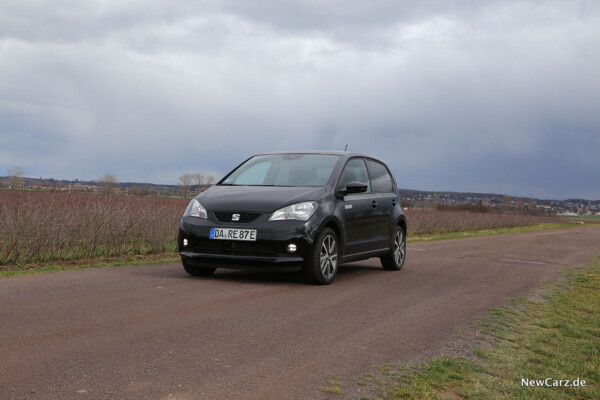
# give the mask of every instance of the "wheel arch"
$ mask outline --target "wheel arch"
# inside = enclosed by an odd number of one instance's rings
[[[403,215],[396,221],[396,225],[401,227],[403,230],[406,238],[407,234],[407,227],[406,220]]]
[[[345,240],[345,236],[340,222],[333,216],[324,221],[324,223],[319,227],[319,232],[326,228],[332,229],[336,235],[340,246],[340,250],[342,250],[344,246]]]

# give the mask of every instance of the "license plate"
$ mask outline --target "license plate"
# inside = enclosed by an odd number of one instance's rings
[[[253,229],[221,228],[210,228],[210,239],[225,240],[253,241],[256,241],[257,230]]]

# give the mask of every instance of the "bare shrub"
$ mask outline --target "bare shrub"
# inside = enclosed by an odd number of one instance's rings
[[[512,213],[497,213],[493,212],[479,213],[464,211],[444,211],[429,209],[411,209],[406,212],[408,231],[408,235],[428,235],[471,231],[512,227],[534,225],[548,220],[546,218],[529,215]]]
[[[0,190],[0,265],[10,265],[108,257],[120,257],[133,255],[159,253],[175,250],[179,222],[189,200],[181,199],[127,196],[108,196],[82,193],[40,192]],[[550,218],[523,214],[490,212],[478,213],[463,211],[443,211],[431,209],[409,209],[407,213],[408,232],[409,236],[438,234],[531,225],[546,221]]]
[[[27,192],[1,190],[0,195],[0,265],[81,259],[101,257],[114,257],[141,254],[157,253],[174,250],[179,221],[187,204],[186,200],[180,199],[109,196],[73,193]]]

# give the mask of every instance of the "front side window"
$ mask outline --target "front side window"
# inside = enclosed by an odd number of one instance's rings
[[[225,177],[219,184],[224,185],[278,186],[291,186],[295,187],[310,186],[325,186],[328,182],[335,166],[340,158],[336,155],[318,154],[275,154],[254,156]]]
[[[367,163],[372,184],[372,188],[374,192],[393,192],[393,186],[392,179],[386,167],[382,164],[378,162],[371,160],[367,160]]]
[[[365,164],[364,160],[360,158],[353,158],[347,162],[342,175],[342,187],[345,188],[347,184],[354,181],[366,184],[367,186],[367,191],[365,192],[370,192],[371,190],[368,173]]]

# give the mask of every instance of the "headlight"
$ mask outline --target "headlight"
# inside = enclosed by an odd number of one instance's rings
[[[317,208],[318,204],[314,202],[304,202],[291,205],[285,207],[278,210],[273,213],[269,219],[269,221],[284,220],[297,220],[306,221],[311,218]]]
[[[207,212],[205,208],[195,199],[193,199],[188,206],[184,214],[184,216],[191,216],[206,219],[207,217]]]

